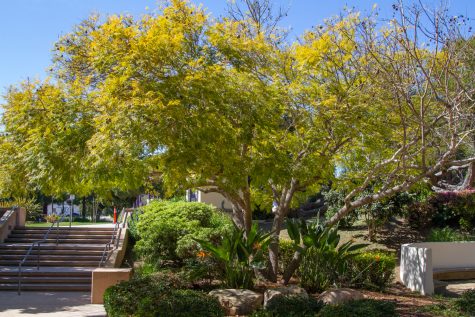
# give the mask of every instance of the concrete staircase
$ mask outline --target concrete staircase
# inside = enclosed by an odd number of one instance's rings
[[[22,291],[90,291],[92,271],[99,266],[105,245],[111,240],[113,228],[71,227],[60,227],[58,235],[56,227],[51,231],[46,242],[42,243],[40,252],[36,245],[27,260],[23,265],[22,272]],[[0,290],[18,290],[18,265],[34,241],[42,240],[48,228],[15,228],[4,242],[0,244]],[[39,255],[40,270],[37,270],[38,253]],[[59,239],[56,245],[57,239],[57,234]]]

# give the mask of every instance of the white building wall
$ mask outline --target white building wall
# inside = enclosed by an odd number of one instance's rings
[[[232,206],[231,202],[224,197],[224,196],[219,193],[214,192],[206,193],[202,191],[198,190],[187,190],[186,195],[186,201],[193,201],[200,202],[213,205],[215,207],[222,210],[232,210]]]
[[[206,193],[203,192],[198,190],[198,202],[200,202],[210,204],[214,206],[219,209],[226,210],[232,210],[232,205],[224,196],[219,193],[214,192]]]

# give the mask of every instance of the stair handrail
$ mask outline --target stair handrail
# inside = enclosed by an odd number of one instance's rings
[[[125,208],[123,208],[120,213],[118,219],[118,220],[115,225],[111,236],[111,240],[105,245],[101,256],[101,259],[99,263],[99,267],[102,267],[103,264],[108,261],[112,253],[113,252],[109,252],[113,249],[117,249],[119,245],[122,228],[124,228],[126,224],[128,215],[128,213]]]
[[[24,256],[20,261],[18,265],[18,295],[21,295],[21,291],[22,269],[22,265],[26,262],[32,251],[35,245],[38,245],[37,264],[37,270],[39,270],[40,266],[41,247],[41,243],[46,242],[49,234],[54,227],[55,224],[57,224],[56,237],[56,243],[58,246],[59,240],[59,224],[63,219],[65,215],[63,210],[62,215],[55,220],[44,235],[42,239],[32,242],[29,248]]]

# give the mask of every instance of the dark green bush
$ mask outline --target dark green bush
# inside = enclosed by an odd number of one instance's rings
[[[364,244],[355,244],[351,241],[340,243],[340,236],[338,232],[338,228],[324,227],[317,222],[308,224],[300,222],[300,226],[299,234],[297,234],[296,223],[289,221],[287,224],[288,232],[293,241],[297,241],[302,240],[306,248],[304,252],[298,273],[300,280],[300,285],[311,293],[324,291],[333,285],[345,285],[350,263],[351,260],[361,252],[359,251],[367,245]]]
[[[136,313],[140,304],[139,299],[144,298],[155,298],[159,297],[173,289],[185,288],[187,284],[177,276],[171,273],[156,273],[148,275],[134,278],[129,281],[122,282],[107,289],[104,294],[104,306],[109,317],[115,317],[130,316]]]
[[[279,270],[282,275],[288,265],[291,261],[295,252],[295,250],[294,243],[290,240],[284,239],[280,239],[279,244]]]
[[[420,229],[427,228],[433,226],[441,228],[448,226],[455,228],[459,228],[466,231],[472,230],[475,225],[475,190],[465,190],[457,192],[445,192],[435,193],[431,195],[425,200],[414,204],[410,207],[409,214],[409,223],[413,226]]]
[[[147,298],[140,300],[139,307],[136,316],[190,317],[217,317],[224,316],[224,311],[217,299],[202,292],[190,290],[172,290],[172,291],[164,294],[163,296],[151,298]]]
[[[383,290],[392,283],[394,276],[394,272],[396,265],[396,257],[392,252],[375,250],[361,253],[357,255],[349,261],[348,276],[346,279],[349,285],[353,287],[370,289],[375,290]]]
[[[397,316],[395,309],[397,305],[393,302],[381,301],[370,299],[362,299],[364,300],[352,301],[345,304],[337,305],[325,305],[316,316],[319,317],[393,317]]]
[[[184,316],[203,317],[224,316],[224,313],[217,299],[197,291],[187,290],[180,289],[190,286],[177,275],[170,272],[161,272],[133,279],[129,281],[120,283],[107,289],[104,295],[104,306],[109,317],[148,316],[175,316],[186,317]]]
[[[192,238],[214,242],[218,242],[225,233],[230,231],[232,227],[232,222],[227,216],[217,211],[214,207],[202,203],[155,201],[143,208],[144,213],[139,218],[137,225],[137,234],[140,238],[136,245],[137,253],[150,263],[156,263],[160,261],[169,261],[182,262],[183,260],[195,257],[199,249],[197,244]]]
[[[472,316],[475,315],[475,290],[472,289],[467,291],[463,293],[461,297],[455,300],[454,303],[455,307],[461,311],[468,314]]]
[[[281,296],[275,297],[269,301],[266,310],[269,316],[276,317],[284,317],[288,316],[291,317],[295,316],[296,317],[313,316],[323,307],[322,303],[318,301],[314,298],[310,297],[306,299],[300,296],[294,296]]]

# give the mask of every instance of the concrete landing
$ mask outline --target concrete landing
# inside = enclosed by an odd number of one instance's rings
[[[40,317],[105,317],[106,315],[103,305],[96,305],[90,304],[92,294],[83,292],[23,292],[20,296],[15,292],[0,292],[0,316],[3,317],[31,316]]]
[[[471,289],[475,289],[475,280],[451,280],[449,281],[444,281],[448,283],[446,287],[446,292],[448,296],[453,296],[457,297],[461,295],[464,292]]]

